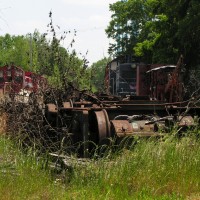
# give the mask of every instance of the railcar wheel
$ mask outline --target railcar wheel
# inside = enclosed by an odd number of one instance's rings
[[[111,136],[110,129],[110,123],[107,112],[104,108],[103,110],[99,111],[95,111],[96,121],[97,119],[98,131],[98,135],[99,143],[101,143],[105,138],[109,138]]]

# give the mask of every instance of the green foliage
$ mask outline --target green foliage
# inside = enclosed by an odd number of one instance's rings
[[[104,88],[104,81],[105,71],[106,65],[112,60],[109,58],[105,58],[107,57],[104,58],[100,60],[95,63],[93,63],[90,70],[91,76],[91,82],[93,89],[93,91],[103,92]]]
[[[12,63],[18,66],[21,66],[24,70],[28,71],[32,71],[37,72],[35,71],[40,71],[40,67],[45,66],[49,66],[44,64],[48,63],[48,59],[42,57],[43,53],[45,54],[50,51],[44,50],[48,45],[46,41],[42,43],[41,35],[37,32],[36,32],[32,35],[33,34],[28,34],[25,36],[12,36],[8,34],[5,35],[0,37],[0,53],[1,51],[0,58],[0,66],[2,66],[8,64],[12,64]],[[38,40],[40,40],[40,44],[38,44]],[[38,38],[35,37],[37,36]]]
[[[70,84],[77,89],[81,90],[89,87],[88,82],[88,74],[86,69],[88,63],[87,59],[83,56],[83,58],[79,58],[76,52],[73,48],[73,45],[75,41],[76,32],[74,29],[73,38],[69,44],[68,48],[64,48],[61,44],[70,33],[71,35],[71,31],[65,31],[59,38],[57,35],[56,29],[53,23],[51,11],[49,14],[50,22],[47,26],[49,27],[49,33],[43,34],[42,38],[38,41],[44,42],[44,46],[41,46],[40,49],[41,52],[47,52],[43,53],[43,57],[47,59],[47,63],[44,58],[44,60],[47,64],[44,70],[41,67],[41,71],[44,71],[49,77],[50,83],[57,87],[63,90],[67,90],[68,84]],[[46,43],[46,36],[50,37],[50,41]]]
[[[73,48],[73,45],[75,41],[76,31],[74,31],[73,39],[69,44],[69,48],[65,48],[60,44],[64,42],[65,38],[72,32],[66,30],[59,38],[57,35],[56,30],[53,24],[52,12],[50,16],[50,23],[46,26],[50,27],[47,33],[41,34],[36,30],[33,34],[28,34],[25,36],[12,36],[8,34],[0,37],[0,66],[8,64],[14,64],[21,67],[27,71],[32,71],[42,75],[45,75],[49,81],[52,86],[64,89],[66,89],[68,83],[73,83],[74,87],[78,89],[82,89],[89,88],[89,82],[90,78],[86,69],[88,64],[86,58],[79,58],[76,52]]]
[[[154,48],[154,46],[157,40],[159,39],[160,35],[161,34],[152,33],[148,35],[148,40],[144,40],[144,41],[140,43],[139,41],[134,48],[133,48],[135,52],[135,56],[140,57],[145,57],[146,61],[149,61],[151,59],[153,50]]]
[[[23,67],[27,70],[29,67],[28,63],[29,61],[29,57],[28,59],[27,54],[30,50],[29,42],[29,38],[24,36],[11,36],[8,34],[7,34],[3,37],[2,35],[0,38],[0,63],[1,67],[3,65],[14,63],[19,66],[25,66]]]
[[[125,55],[128,54],[132,54],[133,49],[132,51],[134,45],[138,42],[138,36],[140,32],[141,28],[142,23],[143,24],[147,17],[145,12],[144,7],[145,0],[131,0],[127,1],[117,1],[117,2],[110,5],[110,11],[113,12],[111,21],[110,22],[106,30],[108,37],[113,39],[114,43],[110,44],[109,51],[109,53],[115,56]]]
[[[180,54],[183,54],[184,60],[188,67],[196,66],[200,61],[199,49],[200,49],[199,29],[200,13],[199,15],[200,3],[198,0],[185,1],[163,0],[160,1],[156,0],[148,0],[144,1],[138,0],[129,0],[124,2],[119,1],[110,5],[110,11],[113,12],[112,18],[108,27],[106,30],[108,37],[114,40],[110,47],[110,53],[114,54],[118,56],[118,49],[121,48],[121,52],[123,55],[130,54],[140,58],[140,60],[150,63],[176,63]],[[126,52],[126,49],[130,49],[135,50],[132,52]],[[129,37],[123,37],[123,35],[128,35]],[[119,37],[121,40],[117,41]],[[124,48],[124,41],[126,46]],[[115,46],[119,44],[119,47]]]

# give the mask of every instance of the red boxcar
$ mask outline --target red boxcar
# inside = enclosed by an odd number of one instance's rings
[[[4,93],[17,93],[22,89],[24,84],[24,80],[25,72],[19,67],[12,65],[5,65],[7,66],[0,67],[0,88],[3,92]]]
[[[27,88],[25,89],[30,90],[34,92],[37,92],[39,88],[45,89],[45,88],[47,84],[47,79],[42,76],[32,72],[25,72],[25,76],[24,80],[25,78],[24,88]]]
[[[25,71],[20,67],[12,65],[5,65],[7,66],[0,67],[0,90],[2,94],[18,94],[21,90],[25,89],[31,92],[37,92],[40,87],[45,87],[45,86],[47,82],[45,78],[32,72],[27,72]]]

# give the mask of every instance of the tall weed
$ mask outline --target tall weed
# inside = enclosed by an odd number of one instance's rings
[[[71,168],[67,167],[62,173],[62,180],[52,176],[46,165],[46,159],[39,159],[36,153],[31,149],[24,154],[7,139],[0,138],[0,167],[1,171],[0,176],[0,199],[121,199],[187,199],[194,199],[200,196],[200,176],[199,172],[200,166],[200,142],[198,138],[199,129],[195,129],[181,138],[174,134],[168,136],[160,139],[156,138],[142,139],[136,138],[124,139],[121,144],[117,147],[115,142],[110,141],[109,146],[98,147],[93,158],[81,164],[75,160]]]

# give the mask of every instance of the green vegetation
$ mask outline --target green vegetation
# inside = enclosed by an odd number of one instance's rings
[[[124,148],[112,151],[111,146],[102,158],[94,158],[82,165],[75,162],[72,167],[64,170],[59,174],[52,173],[47,165],[48,157],[41,158],[31,149],[25,152],[10,140],[2,136],[0,138],[0,199],[116,199],[191,199],[200,198],[200,140],[193,136],[187,136],[178,139],[172,135],[161,140],[145,139],[135,139],[130,148]],[[188,65],[194,66],[198,64],[200,59],[199,51],[200,43],[198,38],[200,29],[196,28],[199,21],[199,3],[194,0],[189,1],[153,0],[130,0],[121,1],[111,4],[110,8],[114,13],[106,32],[116,43],[110,45],[110,53],[118,56],[122,54],[133,54],[144,61],[149,62],[175,63],[180,53],[182,53]],[[59,88],[66,89],[70,84],[79,89],[89,89],[93,91],[102,90],[104,69],[109,59],[105,58],[93,64],[91,68],[87,69],[87,59],[79,59],[74,49],[66,49],[60,45],[67,33],[57,39],[52,20],[48,26],[53,36],[49,41],[45,34],[34,33],[23,36],[12,36],[8,34],[0,37],[0,66],[13,62],[17,65],[21,65],[24,69],[34,71],[47,76],[50,82]],[[69,46],[73,46],[74,38]],[[199,130],[195,130],[195,134],[199,134]]]
[[[37,158],[31,150],[24,154],[16,149],[10,140],[0,137],[0,193],[1,199],[94,199],[185,199],[196,199],[200,197],[200,176],[199,172],[200,164],[200,141],[192,136],[179,139],[170,136],[160,141],[152,139],[137,140],[129,149],[123,148],[114,153],[108,151],[102,158],[90,160],[83,165],[81,165],[76,162],[69,168],[60,174],[50,173],[50,171],[46,166],[46,159],[42,160]],[[196,132],[199,133],[198,129]]]
[[[200,6],[200,2],[197,0],[184,1],[164,0],[119,0],[109,6],[112,16],[106,31],[108,38],[112,39],[108,51],[113,58],[124,56],[131,58],[136,62],[153,63],[176,64],[179,57],[182,53],[186,67],[186,72],[191,72],[191,69],[198,69],[200,60],[199,50],[200,48],[200,42],[199,38],[200,32],[199,26],[200,16],[199,12]],[[27,70],[33,71],[43,75],[48,76],[51,84],[64,88],[68,83],[73,81],[74,86],[79,89],[89,89],[93,91],[102,90],[102,83],[105,65],[109,58],[104,58],[91,65],[91,69],[86,68],[88,67],[87,55],[78,54],[73,48],[76,37],[76,32],[64,31],[61,35],[56,33],[58,27],[53,25],[52,12],[49,13],[50,22],[47,26],[49,30],[41,35],[36,29],[34,33],[29,33],[23,36],[13,36],[8,33],[4,36],[0,36],[0,66],[7,64],[13,63]],[[64,42],[66,38],[72,38],[68,45],[63,46]],[[190,73],[185,73],[187,77]]]
[[[111,58],[106,58],[106,57],[92,64],[91,69],[90,67],[91,73],[91,84],[93,87],[93,91],[98,91],[103,92],[104,90],[104,82],[105,70],[108,63],[109,62],[111,61]]]
[[[26,154],[24,154],[17,148],[15,146],[10,140],[5,138],[1,136],[0,139],[0,199],[5,200],[9,200],[38,199],[59,199],[64,197],[64,189],[55,184],[51,179],[50,173],[46,170],[42,170],[44,167],[45,162],[37,159],[34,155],[32,151],[30,151]]]
[[[183,54],[184,60],[188,67],[195,67],[199,64],[200,58],[199,52],[200,42],[198,35],[200,34],[199,24],[200,16],[199,12],[200,4],[199,0],[194,0],[186,1],[182,0],[178,1],[170,0],[121,0],[109,5],[112,13],[112,18],[106,30],[107,36],[115,41],[110,44],[109,52],[115,56],[126,55],[131,55],[138,58],[135,59],[148,63],[165,63],[169,64],[176,63],[180,54]]]
[[[88,62],[86,58],[82,57],[76,53],[76,51],[72,48],[75,41],[73,39],[69,49],[64,48],[60,43],[64,41],[65,37],[69,34],[69,32],[65,33],[61,37],[57,38],[55,29],[51,28],[53,33],[53,37],[46,34],[40,34],[37,30],[32,34],[28,34],[24,36],[12,36],[8,34],[4,36],[0,36],[0,67],[9,64],[13,64],[21,67],[27,71],[32,71],[37,73],[43,75],[48,78],[50,84],[59,88],[65,88],[70,82],[76,88],[83,90],[85,89],[93,91],[103,91],[105,67],[110,60],[110,58],[104,58],[92,64],[90,68],[87,68]]]
[[[61,46],[60,43],[64,39],[64,35],[62,39],[56,39],[56,34],[54,31],[53,37],[50,35],[48,40],[46,34],[41,34],[36,31],[32,34],[28,34],[25,36],[12,36],[8,34],[4,36],[0,36],[0,67],[9,64],[13,64],[22,68],[27,71],[31,71],[46,76],[51,84],[58,87],[63,87],[67,82],[71,82],[73,80],[74,85],[79,88],[86,87],[86,84],[83,84],[84,80],[88,80],[88,74],[85,69],[86,69],[86,61],[78,57],[74,49],[67,49]]]

